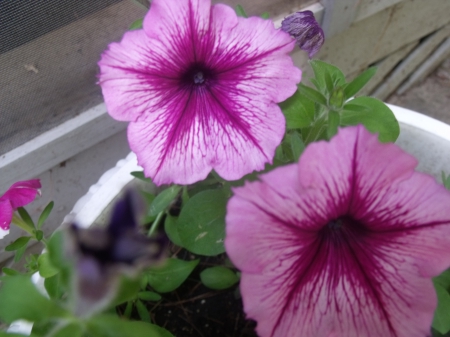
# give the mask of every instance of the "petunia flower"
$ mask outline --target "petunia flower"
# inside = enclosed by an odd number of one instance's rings
[[[300,49],[308,52],[309,58],[312,58],[320,49],[324,43],[324,32],[316,20],[312,11],[299,11],[285,18],[282,22],[281,29],[294,37]]]
[[[294,48],[295,43],[289,35],[275,28],[271,21],[256,17],[238,18],[233,9],[223,4],[211,5],[210,0],[154,0],[143,22],[143,29],[126,32],[120,43],[112,43],[103,54],[99,64],[101,72],[99,81],[109,113],[114,119],[131,122],[128,128],[128,138],[131,149],[135,152],[146,176],[151,177],[156,184],[172,183],[189,184],[204,179],[212,169],[224,178],[230,180],[238,179],[250,172],[263,169],[265,164],[272,161],[276,148],[281,142],[285,129],[285,120],[277,103],[286,99],[294,93],[301,78],[301,71],[295,67],[288,53]]]
[[[359,126],[342,129],[330,142],[319,142],[308,146],[298,163],[279,168],[261,177],[259,182],[247,183],[243,188],[236,188],[228,205],[225,247],[232,261],[242,271],[241,288],[245,311],[249,317],[257,320],[257,332],[262,337],[430,337],[430,328],[437,301],[431,278],[439,274],[450,266],[450,193],[430,176],[414,171],[418,161],[393,144],[381,144],[375,136]]]
[[[0,198],[0,238],[4,236],[9,233],[10,225],[12,221],[14,212],[17,208],[22,207],[32,202],[40,192],[41,185],[39,179],[32,179],[34,180],[21,181],[14,183]]]

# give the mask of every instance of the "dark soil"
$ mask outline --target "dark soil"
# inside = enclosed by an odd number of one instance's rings
[[[256,322],[246,319],[237,285],[225,290],[214,290],[207,288],[201,283],[199,275],[202,270],[209,267],[226,264],[226,258],[225,254],[215,257],[197,256],[185,250],[178,249],[176,257],[184,260],[195,259],[200,259],[200,263],[186,281],[176,290],[170,293],[161,294],[163,298],[160,302],[147,304],[151,316],[152,322],[167,329],[176,337],[257,337],[255,330]]]

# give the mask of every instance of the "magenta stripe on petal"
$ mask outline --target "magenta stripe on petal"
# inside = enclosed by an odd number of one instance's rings
[[[154,0],[150,10],[144,20],[144,29],[126,33],[121,42],[111,44],[99,63],[101,71],[100,83],[109,113],[116,119],[131,122],[128,129],[129,143],[145,173],[157,184],[171,183],[188,184],[204,178],[213,169],[226,179],[238,179],[250,172],[263,169],[265,164],[271,162],[276,148],[281,142],[285,129],[284,117],[276,103],[283,101],[294,93],[301,78],[301,71],[295,67],[288,54],[294,48],[294,42],[285,32],[275,29],[272,22],[254,17],[246,19],[238,18],[232,8],[222,5],[211,6],[210,0]]]
[[[275,336],[310,337],[422,337],[430,335],[430,327],[436,305],[436,297],[431,278],[450,267],[450,193],[428,176],[414,171],[417,161],[395,145],[379,143],[376,137],[360,126],[342,129],[330,142],[318,142],[307,147],[298,164],[282,167],[262,176],[260,182],[247,183],[243,188],[236,188],[228,204],[226,250],[233,262],[242,271],[241,290],[246,314],[258,322],[257,331],[261,337]]]

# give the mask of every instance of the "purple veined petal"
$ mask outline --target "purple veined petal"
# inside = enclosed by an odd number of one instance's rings
[[[417,161],[392,144],[380,144],[376,137],[360,126],[342,129],[330,142],[318,142],[307,147],[299,163],[281,168],[262,176],[260,182],[249,183],[242,188],[236,188],[227,208],[225,247],[232,261],[242,271],[241,290],[246,314],[258,322],[257,331],[261,337],[301,336],[356,337],[418,337],[429,336],[431,323],[437,302],[431,278],[450,267],[450,193],[428,176],[413,171]]]
[[[143,30],[128,32],[120,43],[111,44],[99,63],[101,69],[100,82],[109,113],[118,120],[129,120],[128,137],[131,148],[137,155],[146,175],[158,184],[175,182],[181,184],[192,183],[204,178],[213,168],[226,179],[238,179],[250,172],[264,168],[265,163],[271,162],[276,148],[282,140],[285,128],[284,117],[276,103],[286,99],[294,93],[301,78],[301,71],[295,67],[288,53],[294,48],[294,42],[287,34],[274,28],[271,22],[258,18],[241,19],[237,17],[233,10],[223,5],[210,6],[210,0],[191,0],[169,1],[155,0],[145,19]]]
[[[20,181],[13,184],[5,193],[0,199],[1,200],[9,200],[13,209],[17,209],[18,207],[22,207],[30,203],[35,199],[37,195],[40,195],[40,191],[41,185],[39,179],[33,179],[35,180]]]
[[[9,230],[11,222],[13,217],[13,213],[14,211],[9,200],[7,199],[3,199],[5,200],[0,200],[0,228],[3,230]]]

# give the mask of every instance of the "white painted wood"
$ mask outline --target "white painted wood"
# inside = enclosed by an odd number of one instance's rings
[[[326,38],[329,38],[335,35],[337,35],[347,30],[353,22],[355,18],[358,8],[359,0],[321,0],[322,3],[325,9],[322,23],[322,27],[324,31]]]
[[[361,95],[366,95],[373,96],[372,92],[385,78],[389,73],[398,63],[401,60],[418,44],[418,40],[409,44],[395,52],[389,55],[382,60],[373,65],[377,67],[377,72],[367,85],[360,91]]]
[[[405,92],[414,85],[424,79],[450,55],[450,37],[445,40],[431,56],[418,68],[402,86],[398,89],[397,93],[401,94]]]
[[[359,5],[358,7],[358,11],[355,18],[355,22],[362,20],[383,10],[405,0],[361,0]]]
[[[384,100],[420,65],[446,37],[450,36],[450,25],[447,25],[422,41],[395,69],[372,94],[374,96],[382,100]]]
[[[40,174],[71,157],[125,129],[128,123],[114,121],[107,113],[105,105],[101,104],[90,109],[68,121],[5,154],[0,156],[0,187],[6,187],[18,180],[28,179]]]

